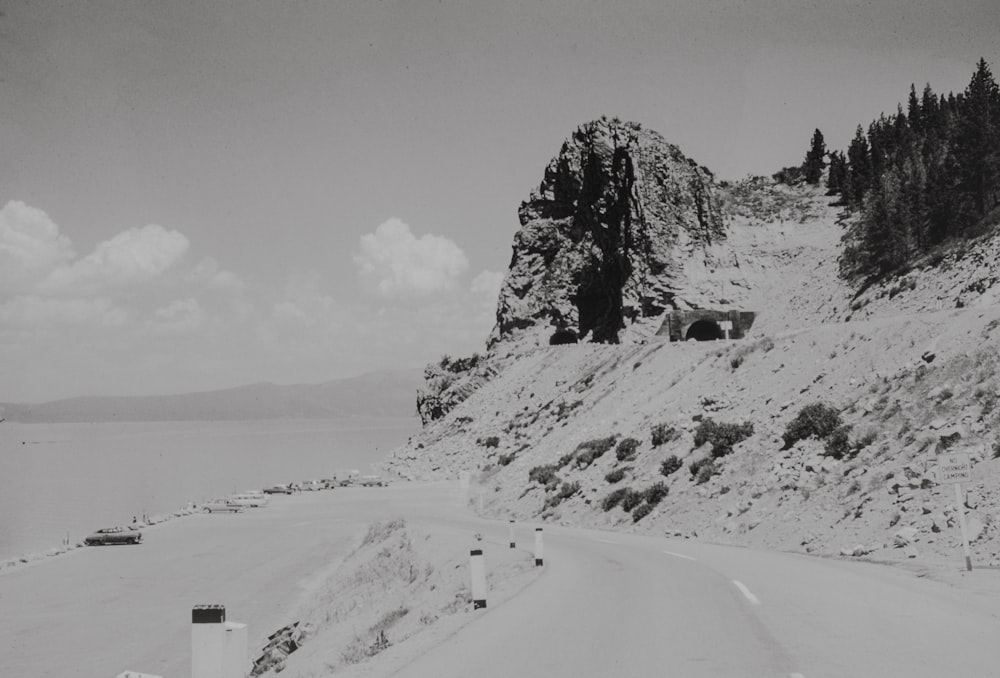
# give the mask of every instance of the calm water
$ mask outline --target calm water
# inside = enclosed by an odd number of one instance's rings
[[[372,466],[419,429],[419,419],[359,420],[354,419],[223,422],[175,422],[76,424],[34,424],[0,423],[0,560],[43,550],[60,543],[68,535],[75,543],[98,527],[128,523],[133,516],[172,512],[193,501],[200,501],[236,491],[311,478],[330,477],[336,470],[357,468],[363,473],[372,472]]]

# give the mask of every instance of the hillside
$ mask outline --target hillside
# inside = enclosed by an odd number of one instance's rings
[[[449,389],[462,395],[386,463],[391,470],[412,477],[440,477],[470,470],[480,482],[486,515],[564,522],[829,554],[850,553],[876,559],[962,562],[952,486],[936,483],[936,453],[945,449],[972,453],[974,481],[965,489],[974,563],[1000,565],[1000,515],[996,514],[1000,461],[994,457],[999,382],[996,373],[1000,312],[994,301],[1000,240],[987,236],[919,262],[902,277],[871,286],[858,295],[836,276],[843,227],[838,209],[821,192],[758,180],[729,187],[722,194],[727,237],[709,246],[720,263],[709,272],[739,307],[759,313],[746,340],[673,343],[650,332],[628,334],[617,344],[584,343],[548,346],[537,340],[505,345],[489,354],[467,375],[454,375]],[[840,447],[842,459],[824,454],[826,442],[812,437],[783,450],[786,426],[810,403],[828,404],[850,428]],[[692,474],[690,464],[710,456],[711,442],[695,445],[700,424],[710,419],[723,424],[751,423],[753,434],[713,461],[718,473]],[[663,461],[676,455],[681,467],[663,476]],[[617,489],[617,502],[601,505]]]
[[[59,400],[40,404],[7,404],[2,406],[7,420],[24,422],[193,421],[290,418],[393,417],[414,416],[414,395],[420,383],[420,370],[398,370],[378,372],[316,384],[282,385],[262,383],[215,391],[159,396],[121,397],[83,397]]]

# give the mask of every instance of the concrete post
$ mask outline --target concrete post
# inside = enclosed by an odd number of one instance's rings
[[[486,595],[487,591],[486,587],[485,566],[483,552],[481,549],[475,549],[470,551],[471,586],[474,609],[486,608]]]
[[[543,566],[543,529],[539,527],[535,529],[535,542],[534,546],[535,562],[536,566]]]
[[[225,639],[223,663],[224,673],[222,678],[245,678],[249,672],[248,637],[247,625],[243,623],[225,622]]]
[[[515,520],[510,518],[509,523],[509,548],[514,549],[516,546],[515,541],[514,530],[514,526]]]
[[[225,606],[217,604],[210,605],[196,605],[192,610],[192,655],[192,665],[191,678],[223,678],[226,647]]]

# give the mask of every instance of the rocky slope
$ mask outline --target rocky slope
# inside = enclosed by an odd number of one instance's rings
[[[994,430],[1000,422],[1000,378],[997,373],[1000,309],[994,302],[1000,239],[985,237],[918,263],[905,276],[857,291],[836,277],[842,214],[819,192],[756,180],[717,188],[716,197],[726,230],[724,241],[697,247],[717,263],[709,279],[696,276],[671,288],[725,286],[727,298],[760,312],[749,337],[741,341],[669,343],[664,338],[625,332],[619,344],[548,345],[526,333],[500,342],[482,362],[493,371],[387,461],[390,469],[406,476],[452,476],[467,469],[479,475],[485,512],[496,517],[562,521],[836,555],[842,552],[878,559],[962,563],[954,489],[936,481],[937,453],[966,450],[973,458],[973,480],[964,491],[975,564],[1000,564],[1000,462]],[[840,445],[813,436],[786,446],[783,433],[804,407],[817,402],[829,407],[849,429],[840,429]],[[714,455],[704,422],[711,418],[722,431],[753,430],[747,438],[731,437],[731,452]],[[709,458],[714,472],[691,472]],[[604,501],[617,490],[617,502]]]

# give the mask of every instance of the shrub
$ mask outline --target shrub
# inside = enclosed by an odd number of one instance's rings
[[[721,469],[718,468],[712,459],[706,459],[704,464],[702,464],[698,470],[696,478],[696,484],[703,484],[709,480],[714,476],[721,473]]]
[[[847,457],[854,456],[850,443],[849,436],[851,429],[851,425],[841,425],[827,436],[823,454],[838,460]]]
[[[476,443],[488,448],[494,448],[498,447],[500,440],[498,436],[489,436],[489,437],[477,439]]]
[[[742,424],[726,423],[718,423],[711,419],[704,419],[695,431],[694,443],[697,448],[707,442],[711,443],[711,456],[717,458],[730,454],[734,445],[753,435],[754,428],[752,423],[746,421]]]
[[[616,448],[616,458],[620,461],[632,461],[636,456],[636,451],[640,441],[630,437],[629,438],[625,438],[619,442]]]
[[[613,435],[605,438],[596,439],[580,443],[577,447],[574,453],[578,467],[583,468],[587,468],[593,461],[601,456],[613,447],[617,436]]]
[[[498,465],[502,466],[506,466],[510,464],[516,457],[516,453],[511,453],[504,455],[500,455],[497,460]]]
[[[676,455],[671,455],[664,460],[661,465],[660,470],[661,475],[665,476],[669,476],[681,468],[683,464]]]
[[[620,503],[621,503],[629,489],[630,488],[618,488],[609,493],[602,501],[601,507],[605,511],[609,511]]]
[[[611,471],[605,476],[605,480],[610,483],[616,483],[622,480],[625,474],[624,469],[619,468]]]
[[[556,468],[561,469],[564,467],[574,459],[574,453],[568,453],[564,455],[557,461]]]
[[[804,406],[794,419],[787,424],[786,429],[783,435],[784,449],[789,449],[797,442],[814,436],[823,440],[831,434],[842,424],[838,410],[821,402],[817,402]]]
[[[579,482],[568,483],[564,482],[555,496],[560,501],[568,498],[579,492],[581,486]]]
[[[622,507],[626,512],[630,512],[637,506],[643,502],[644,498],[644,493],[628,488],[627,489],[621,500]]]
[[[647,515],[653,510],[653,506],[647,503],[636,506],[632,513],[633,522],[637,522]]]
[[[651,440],[653,447],[657,447],[670,441],[676,439],[679,435],[674,427],[665,422],[653,426],[652,431]]]
[[[688,467],[691,475],[696,477],[701,467],[701,466],[709,462],[711,458],[701,458],[703,459],[698,459],[691,462]]]
[[[668,487],[662,482],[657,482],[645,489],[643,493],[646,503],[652,506],[655,506],[661,502],[667,495],[669,491]]]
[[[558,477],[555,472],[556,468],[552,465],[541,465],[530,469],[528,475],[529,481],[533,481],[543,485],[553,484],[558,482]]]

